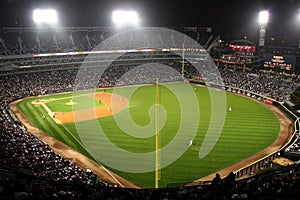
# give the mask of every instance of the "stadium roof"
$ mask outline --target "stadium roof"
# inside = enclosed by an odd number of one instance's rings
[[[2,0],[0,8],[0,27],[13,26],[33,26],[32,17],[32,10],[39,8],[52,8],[57,10],[61,26],[108,26],[112,25],[111,12],[116,9],[131,9],[136,10],[140,15],[143,26],[165,26],[169,27],[176,26],[186,26],[213,27],[215,31],[223,34],[234,35],[236,39],[241,38],[246,34],[249,40],[255,41],[258,34],[258,27],[257,18],[259,11],[266,9],[270,12],[270,21],[267,26],[272,26],[275,31],[274,36],[280,35],[283,38],[287,33],[292,35],[292,37],[298,38],[300,25],[299,21],[296,22],[296,16],[299,12],[300,2],[296,0],[286,0],[288,1],[276,0],[271,1],[265,0],[254,0],[248,1],[232,0],[224,1],[214,0],[196,1],[192,0],[188,1],[178,0],[180,1],[154,0],[150,1],[144,0],[89,0],[85,1],[77,0],[66,0],[62,1],[56,0],[28,0],[24,1],[14,0]]]

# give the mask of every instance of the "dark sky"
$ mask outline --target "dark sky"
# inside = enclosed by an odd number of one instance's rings
[[[299,14],[300,0],[204,0],[193,1],[189,0],[125,0],[1,0],[0,15],[0,27],[13,26],[32,26],[34,25],[31,19],[32,10],[36,8],[46,8],[50,7],[54,8],[58,11],[60,24],[62,26],[111,26],[111,12],[115,9],[119,9],[126,8],[138,11],[143,25],[146,26],[206,26],[213,27],[214,32],[235,37],[240,40],[245,34],[250,38],[256,39],[258,32],[258,25],[257,20],[258,12],[263,9],[268,9],[270,12],[270,22],[268,26],[268,37],[287,37],[296,40],[300,34],[300,22],[296,23],[296,15]]]

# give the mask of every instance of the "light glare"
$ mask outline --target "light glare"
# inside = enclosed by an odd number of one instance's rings
[[[299,8],[298,19],[299,24],[300,22],[300,10]]]
[[[137,12],[133,11],[124,11],[116,10],[118,11],[114,11],[112,17],[113,22],[118,25],[130,24],[137,25],[139,21],[139,20]]]
[[[33,21],[37,23],[48,23],[53,24],[57,23],[57,14],[56,10],[52,9],[35,9],[33,12]]]
[[[262,24],[267,24],[268,23],[269,15],[268,11],[261,11],[259,14],[259,23]]]

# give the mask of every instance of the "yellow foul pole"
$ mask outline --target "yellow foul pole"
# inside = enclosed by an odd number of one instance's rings
[[[158,82],[158,78],[156,81],[156,131],[156,143],[155,141],[156,146],[155,151],[156,155],[155,160],[155,188],[158,188],[159,186],[159,154],[159,93]]]
[[[184,43],[183,42],[182,56],[182,70],[181,75],[182,73],[182,79],[184,79],[184,66],[185,68],[184,61],[184,51],[185,51],[184,47]]]

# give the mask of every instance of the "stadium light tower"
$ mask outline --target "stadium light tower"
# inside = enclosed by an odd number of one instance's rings
[[[136,26],[138,25],[140,20],[139,19],[138,13],[135,11],[131,11],[115,10],[112,14],[112,19],[113,23],[117,26],[132,25]]]
[[[300,27],[300,8],[298,13],[297,20]],[[299,40],[298,43],[299,41],[298,47],[300,50],[300,34],[299,36]]]
[[[259,41],[259,46],[264,46],[265,42],[266,27],[269,19],[269,12],[265,10],[259,13],[259,22],[260,26]]]
[[[54,25],[57,24],[58,20],[57,14],[56,10],[52,9],[35,9],[33,12],[32,18],[35,23],[39,25],[40,24],[50,24]]]

